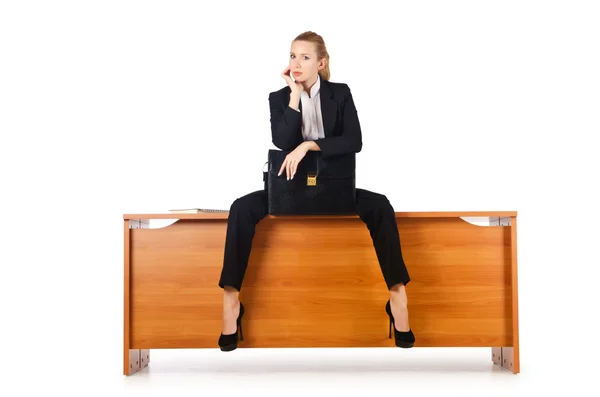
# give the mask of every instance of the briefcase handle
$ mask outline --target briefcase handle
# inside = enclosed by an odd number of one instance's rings
[[[314,172],[308,171],[308,174],[313,177],[317,177],[319,174],[320,169],[319,165],[319,161],[317,159],[317,168],[316,172]],[[265,173],[264,167],[269,164],[268,160],[263,166],[262,172]]]
[[[317,169],[316,173],[310,172],[308,173],[311,175],[313,175],[318,176],[319,174],[319,164],[317,161]],[[264,165],[268,165],[268,160],[263,166],[262,172],[265,173],[264,167],[266,166]]]

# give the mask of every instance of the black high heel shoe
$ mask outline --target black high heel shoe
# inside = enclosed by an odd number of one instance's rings
[[[394,335],[395,343],[397,347],[406,348],[411,348],[414,346],[415,338],[411,328],[409,331],[398,331],[395,326],[395,322],[391,310],[390,300],[387,301],[385,310],[389,317],[390,321],[389,337],[391,340],[392,332],[392,326],[394,330]]]
[[[243,341],[242,323],[241,320],[244,313],[244,307],[240,301],[240,311],[236,322],[237,326],[236,332],[232,334],[227,334],[225,335],[221,333],[218,342],[221,351],[231,351],[237,349],[238,337],[238,330],[239,332],[240,340]]]

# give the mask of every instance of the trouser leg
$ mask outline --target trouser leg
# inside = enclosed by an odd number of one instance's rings
[[[399,283],[407,284],[410,280],[407,268],[403,259],[401,250],[400,239],[394,209],[386,196],[363,189],[356,189],[356,211],[360,218],[367,226],[369,230],[380,266],[388,289]]]
[[[266,216],[268,212],[267,196],[265,190],[260,190],[248,194],[237,199],[232,203],[228,217],[223,266],[219,282],[220,287],[230,286],[239,291],[241,287],[247,267],[248,261],[251,251],[252,243],[255,233],[256,224]]]

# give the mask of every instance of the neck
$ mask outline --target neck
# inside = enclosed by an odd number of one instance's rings
[[[302,84],[305,90],[309,96],[310,98],[310,91],[312,87],[316,82],[318,78],[318,75],[309,81],[303,82]]]

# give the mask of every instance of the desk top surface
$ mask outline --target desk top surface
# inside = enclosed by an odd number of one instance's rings
[[[501,218],[508,217],[517,217],[517,211],[436,211],[432,212],[396,212],[396,218],[445,218],[450,217],[454,218],[459,217],[497,217]],[[122,215],[124,220],[161,219],[188,219],[192,220],[213,219],[217,220],[222,219],[228,219],[229,212],[217,212],[213,213],[209,212],[191,213],[170,213],[152,213],[126,214]],[[267,218],[275,219],[292,218],[296,219],[305,218],[315,219],[334,218],[345,218],[349,219],[358,218],[358,215],[281,215],[277,216],[273,215],[267,215]]]

